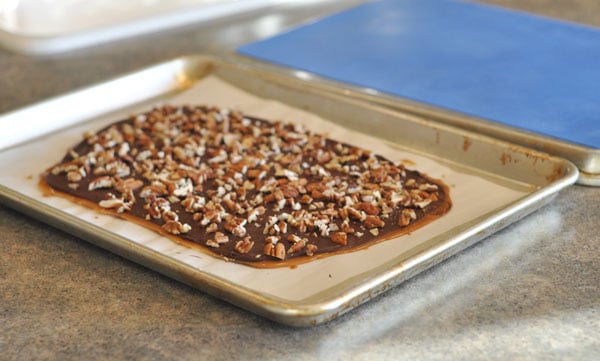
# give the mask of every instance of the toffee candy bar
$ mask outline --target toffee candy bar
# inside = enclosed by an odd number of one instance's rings
[[[115,123],[95,133],[86,133],[82,141],[69,150],[61,162],[51,167],[42,175],[42,185],[52,193],[147,226],[187,245],[196,245],[216,256],[260,267],[287,266],[321,257],[363,248],[380,241],[392,239],[424,225],[445,214],[451,206],[448,188],[442,183],[359,147],[332,140],[308,130],[298,124],[253,118],[236,111],[206,106],[174,106],[166,105]]]

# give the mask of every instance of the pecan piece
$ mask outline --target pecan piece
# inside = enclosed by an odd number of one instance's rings
[[[298,202],[302,204],[307,204],[311,203],[313,199],[307,194],[304,194],[299,198]]]
[[[236,236],[241,237],[243,237],[247,232],[246,228],[242,225],[239,225],[232,229],[231,233]]]
[[[370,203],[364,202],[357,204],[357,208],[363,211],[368,215],[375,216],[379,215],[380,211],[380,208]]]
[[[305,248],[306,255],[308,256],[312,256],[316,253],[318,248],[316,245],[312,244],[307,244]]]
[[[161,227],[164,229],[168,232],[172,234],[176,235],[189,232],[191,230],[191,226],[187,224],[183,224],[178,221],[168,221]]]
[[[177,221],[179,220],[179,216],[174,212],[170,210],[166,211],[165,210],[162,214],[162,217],[165,222],[172,221]]]
[[[269,242],[267,242],[264,247],[263,250],[263,254],[270,256],[274,256],[275,252],[275,246],[273,243]]]
[[[205,204],[205,199],[202,197],[195,195],[189,195],[189,196],[182,201],[181,200],[181,204],[185,209],[186,211],[191,213],[198,210],[199,209]]]
[[[286,255],[285,245],[284,247],[283,243],[277,243],[275,246],[275,252],[274,257],[281,259],[281,260],[285,259]]]
[[[365,217],[364,223],[367,228],[380,228],[384,226],[385,222],[380,219],[379,217],[371,215],[369,215]]]
[[[215,241],[219,244],[221,244],[229,242],[229,237],[223,233],[221,232],[216,232],[215,235]]]
[[[247,173],[246,174],[249,179],[257,179],[255,178],[262,179],[268,173],[260,169],[248,169]]]
[[[237,242],[234,248],[238,253],[245,254],[249,252],[253,247],[254,245],[254,240],[253,242],[249,236]]]
[[[206,228],[206,233],[213,233],[217,231],[218,229],[218,225],[215,223],[210,223]]]
[[[303,249],[305,246],[308,240],[305,238],[303,238],[296,242],[289,248],[287,253],[292,253],[297,252]]]
[[[288,184],[280,187],[282,193],[285,198],[294,198],[298,197],[299,193],[299,190],[293,186]]]
[[[366,216],[366,214],[352,207],[347,207],[346,209],[349,217],[356,220],[363,221],[365,220]]]
[[[295,243],[302,241],[302,238],[294,234],[290,234],[287,236],[287,240],[292,242]]]
[[[341,231],[345,232],[346,233],[350,234],[355,232],[354,228],[352,228],[349,224],[349,222],[345,220],[342,224],[341,227]]]
[[[123,201],[125,200],[121,198],[110,198],[112,199],[103,200],[98,203],[100,207],[108,209],[113,209],[117,211],[118,213],[122,213],[125,211],[130,211],[131,209],[131,204],[127,202]]]
[[[330,237],[331,241],[342,246],[346,246],[347,244],[347,234],[344,232],[334,232]]]
[[[239,204],[234,201],[230,199],[223,199],[222,202],[228,210],[232,212],[236,212],[238,210]]]
[[[90,182],[88,186],[88,190],[90,191],[103,188],[112,188],[114,184],[114,182],[112,178],[108,176],[102,176],[97,178]]]
[[[414,210],[412,209],[406,208],[401,211],[401,213],[399,219],[398,225],[402,227],[408,226],[412,221],[412,220],[416,219],[416,214]]]
[[[78,182],[82,180],[83,178],[82,174],[78,171],[69,171],[67,174],[67,178],[69,182]]]
[[[133,178],[128,178],[126,179],[117,181],[114,187],[118,191],[123,193],[127,193],[138,189],[144,185],[144,183],[140,180]]]
[[[263,252],[266,255],[277,258],[281,260],[284,260],[286,256],[286,252],[285,247],[282,243],[277,242],[279,243],[274,244],[269,242],[265,246]]]
[[[220,247],[219,243],[214,240],[210,239],[206,241],[206,245],[213,248],[218,248]]]
[[[247,220],[242,218],[232,218],[224,225],[224,229],[236,236],[241,237],[243,237],[246,233],[247,232],[244,226],[247,222]]]

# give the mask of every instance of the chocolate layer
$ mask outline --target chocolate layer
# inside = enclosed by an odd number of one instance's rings
[[[203,246],[212,253],[242,262],[283,265],[298,257],[309,258],[360,248],[405,233],[442,215],[449,210],[451,202],[445,185],[360,148],[331,140],[291,123],[274,122],[248,117],[238,112],[203,106],[164,106],[118,122],[94,134],[86,134],[85,139],[70,150],[60,163],[50,168],[43,178],[47,185],[60,193],[92,202],[105,210],[159,227],[166,233]]]

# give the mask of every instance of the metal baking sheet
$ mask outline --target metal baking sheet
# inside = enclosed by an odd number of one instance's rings
[[[297,326],[314,325],[331,320],[533,211],[551,200],[559,190],[575,182],[579,173],[573,164],[565,160],[429,120],[331,93],[298,78],[264,71],[234,58],[218,58],[203,56],[190,56],[180,58],[0,116],[0,123],[9,124],[36,122],[42,128],[22,127],[19,139],[0,134],[0,200],[7,205],[148,267],[246,309],[281,323]],[[75,144],[85,130],[96,130],[114,121],[157,104],[166,102],[174,104],[189,103],[225,106],[270,119],[284,119],[305,124],[313,130],[328,133],[331,138],[338,139],[370,149],[392,160],[400,161],[448,184],[454,207],[445,216],[410,234],[372,246],[367,249],[320,259],[292,268],[261,269],[226,261],[211,256],[199,249],[180,245],[144,227],[80,206],[60,197],[44,197],[37,185],[40,173],[63,156],[69,146]]]
[[[407,114],[411,114],[436,121],[524,146],[533,149],[567,159],[576,165],[580,171],[577,183],[590,186],[600,186],[600,148],[584,145],[506,125],[500,123],[418,102],[372,89],[333,81],[307,72],[291,69],[242,56],[242,60],[264,70],[298,78],[311,83],[323,90],[375,104]]]
[[[174,0],[167,1],[131,0],[126,1],[114,0],[18,0],[14,1],[0,1],[0,45],[17,52],[35,55],[44,55],[57,53],[175,27],[220,18],[258,9],[286,1],[282,0]]]

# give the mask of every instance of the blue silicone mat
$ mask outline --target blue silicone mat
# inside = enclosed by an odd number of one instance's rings
[[[595,148],[600,148],[600,30],[593,28],[470,2],[454,0],[383,0],[368,3],[300,27],[274,37],[238,48],[239,53],[277,64],[314,73],[324,77],[369,88],[491,120]]]

